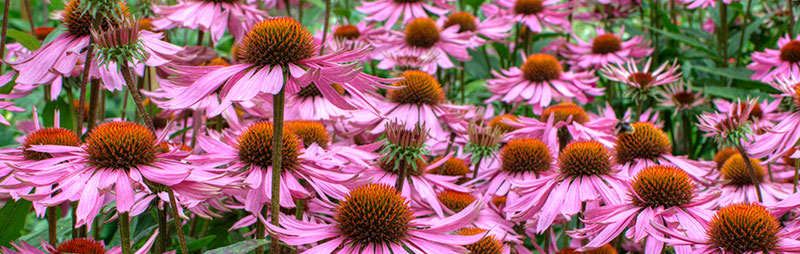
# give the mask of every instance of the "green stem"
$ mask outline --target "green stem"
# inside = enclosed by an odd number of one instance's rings
[[[180,247],[183,254],[189,254],[188,249],[186,241],[184,232],[182,226],[182,220],[179,214],[177,201],[173,190],[171,188],[167,188],[168,193],[170,198],[170,203],[173,219],[179,238]]]
[[[271,224],[277,226],[279,225],[280,203],[280,189],[282,170],[282,150],[278,148],[282,146],[283,142],[282,138],[283,132],[284,110],[285,89],[281,88],[280,93],[273,95],[273,135],[272,143],[273,147],[272,152],[272,176],[271,205]],[[273,237],[271,243],[271,253],[280,253],[280,241]],[[284,75],[284,80],[288,82],[288,74],[285,70]]]
[[[408,171],[405,159],[400,159],[399,166],[399,173],[396,181],[395,188],[398,192],[402,192],[403,187],[408,174]]]
[[[797,193],[798,179],[798,178],[800,175],[800,159],[795,159],[795,168],[794,166],[795,171],[794,174],[795,172],[793,183],[793,193]]]
[[[727,44],[728,36],[727,7],[723,1],[724,0],[718,0],[719,9],[720,13],[720,19],[721,29],[719,38],[720,42],[721,54],[723,58],[721,63],[722,67],[728,67],[728,42]]]
[[[693,124],[691,115],[689,110],[684,110],[682,113],[683,118],[681,123],[683,130],[683,135],[684,140],[683,141],[685,145],[686,153],[688,154],[689,158],[693,158],[693,147],[691,133],[691,129]]]
[[[793,5],[792,0],[787,0],[787,4],[789,23],[789,33],[792,39],[795,37],[795,17],[793,13]]]
[[[122,251],[122,254],[131,254],[132,252],[131,246],[130,233],[129,214],[126,212],[120,213],[118,218],[120,234],[120,243]]]
[[[120,63],[122,67],[121,72],[123,77],[126,82],[128,89],[135,104],[138,115],[150,129],[151,131],[155,131],[153,123],[144,106],[138,88],[134,82],[131,74],[131,70],[128,66],[127,60],[124,60]]]
[[[324,45],[325,41],[326,41],[329,28],[329,23],[331,8],[331,4],[330,0],[325,0],[325,13],[323,27],[323,35],[322,40]],[[320,55],[322,55],[325,47],[321,45],[320,50]],[[303,9],[301,5],[299,9]]]
[[[737,146],[736,148],[739,153],[743,159],[749,171],[754,187],[756,188],[758,200],[759,202],[763,203],[762,195],[761,191],[760,186],[761,179],[758,179],[752,164],[749,157],[746,153],[740,141],[739,143],[735,145]]]
[[[158,241],[156,244],[155,254],[160,254],[165,252],[168,245],[169,237],[167,218],[167,211],[164,209],[156,209],[158,224],[159,232]]]
[[[473,174],[472,179],[477,179],[479,168],[479,167],[481,163],[483,158],[479,158],[474,166],[473,170]]]
[[[748,0],[748,3],[746,8],[746,12],[744,16],[743,26],[741,30],[740,36],[739,47],[737,51],[737,55],[735,63],[735,65],[737,68],[739,64],[742,56],[743,55],[744,43],[745,32],[747,28],[750,14],[751,12],[751,7],[753,0]]]
[[[48,243],[52,246],[56,246],[58,242],[57,237],[57,220],[56,207],[48,207],[46,210],[46,217],[48,224]]]
[[[99,101],[100,85],[100,81],[97,79],[92,79],[91,84],[90,92],[89,109],[88,116],[87,133],[93,129],[97,120]]]
[[[90,78],[89,75],[90,75],[89,70],[90,70],[94,55],[94,46],[93,41],[90,37],[90,42],[87,50],[83,73],[82,74],[82,79],[80,84],[79,103],[77,110],[77,119],[76,134],[81,137],[83,133],[83,124],[84,120],[83,118],[86,113],[85,111],[86,99],[87,84]]]
[[[5,51],[6,37],[8,25],[9,14],[10,4],[10,0],[5,0],[4,3],[4,10],[2,24],[2,30],[0,36],[0,56],[5,56]],[[3,68],[4,61],[0,61],[0,71],[2,71],[2,66]]]

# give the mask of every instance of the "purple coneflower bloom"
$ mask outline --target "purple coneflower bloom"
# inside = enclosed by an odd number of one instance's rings
[[[558,32],[571,30],[571,24],[567,17],[570,15],[570,3],[562,3],[556,0],[498,0],[493,2],[498,6],[490,4],[483,5],[481,8],[488,16],[495,16],[515,21],[524,25],[532,32],[541,33],[546,26],[554,31]]]
[[[609,64],[621,64],[630,58],[639,58],[644,57],[652,53],[653,49],[648,47],[648,44],[644,42],[644,36],[635,36],[623,42],[624,28],[617,34],[609,33],[600,28],[596,28],[597,36],[590,42],[583,41],[574,34],[573,35],[578,44],[567,44],[569,51],[563,54],[569,58],[570,64],[581,69],[589,69],[593,68],[598,69]]]
[[[449,0],[433,0],[429,1],[425,0],[375,0],[362,2],[362,6],[355,7],[360,12],[366,14],[365,21],[386,21],[385,24],[388,28],[395,25],[402,14],[403,18],[402,25],[416,18],[430,18],[426,10],[439,16],[447,14],[452,7],[446,3]]]
[[[800,110],[796,110],[800,103],[800,73],[780,77],[771,85],[782,92],[779,96],[793,98],[793,102],[795,106],[795,112],[792,112],[774,126],[767,132],[756,136],[752,145],[746,145],[747,151],[757,158],[768,156],[771,157],[766,161],[770,162],[784,155],[797,144],[800,139],[800,131],[796,131],[800,128]]]
[[[800,34],[793,39],[787,35],[778,39],[778,45],[779,49],[767,49],[763,52],[754,52],[751,58],[753,62],[748,65],[747,68],[756,72],[750,78],[754,80],[759,80],[763,82],[771,82],[780,76],[787,76],[791,75],[795,76],[800,75]]]
[[[151,23],[156,30],[167,30],[175,28],[186,28],[210,33],[212,44],[216,44],[223,35],[227,29],[237,40],[243,38],[246,32],[257,23],[268,15],[263,11],[255,7],[238,0],[212,0],[202,1],[189,0],[185,1],[179,1],[176,5],[168,6],[153,6],[154,13],[160,17],[153,19]]]
[[[392,37],[386,41],[386,51],[393,52],[402,52],[409,57],[413,53],[421,54],[430,51],[439,55],[437,62],[438,66],[445,69],[453,68],[455,66],[449,58],[452,57],[460,61],[466,61],[471,58],[467,50],[471,33],[459,33],[461,26],[452,26],[444,28],[440,28],[435,21],[430,18],[423,17],[414,19],[406,25],[404,31],[390,31]],[[394,67],[383,64],[384,69]]]

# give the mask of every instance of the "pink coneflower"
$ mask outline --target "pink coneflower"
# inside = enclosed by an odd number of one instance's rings
[[[704,104],[706,100],[700,92],[694,92],[691,87],[691,83],[687,83],[682,80],[679,82],[664,86],[664,90],[659,93],[659,105],[675,108],[673,114],[676,114],[680,111],[687,110],[691,110],[698,106]]]
[[[271,162],[273,126],[271,122],[257,122],[242,130],[232,130],[233,133],[242,133],[236,137],[226,133],[220,140],[210,137],[198,137],[198,143],[208,153],[188,159],[193,162],[204,163],[209,167],[223,166],[238,177],[244,179],[245,189],[241,191],[233,191],[234,196],[243,201],[245,210],[259,216],[265,204],[269,203],[272,197],[270,184],[273,171]],[[317,191],[320,197],[325,199],[329,197],[340,199],[344,197],[348,189],[343,185],[356,177],[352,174],[339,172],[334,168],[324,167],[329,160],[324,154],[306,153],[303,140],[291,130],[288,126],[284,126],[283,139],[281,150],[283,165],[281,180],[280,199],[282,207],[296,207],[293,198],[303,199],[314,196]],[[315,133],[317,137],[327,137],[327,133]],[[304,185],[299,182],[302,181],[312,188],[312,192]],[[310,142],[311,146],[318,146]]]
[[[417,70],[425,72],[432,75],[436,74],[438,67],[438,63],[440,56],[438,52],[433,49],[411,48],[406,50],[396,51],[382,52],[382,56],[383,58],[377,66],[378,68],[388,70],[393,70],[396,72],[401,73],[408,70]]]
[[[486,4],[481,7],[488,16],[495,16],[507,18],[527,26],[532,32],[541,33],[547,27],[558,32],[571,30],[571,24],[567,17],[570,15],[570,3],[561,3],[555,0],[498,0],[494,2],[502,9],[490,4]]]
[[[767,132],[756,136],[752,145],[747,145],[747,151],[756,158],[761,158],[769,155],[768,163],[773,161],[785,154],[797,144],[800,139],[800,131],[796,131],[800,128],[800,110],[796,110],[800,105],[800,73],[778,77],[771,85],[782,92],[779,96],[793,98],[793,102],[795,107],[795,111],[789,114]]]
[[[649,43],[644,43],[644,36],[635,36],[625,41],[622,40],[624,33],[624,26],[618,34],[608,33],[601,28],[596,28],[597,36],[590,42],[583,41],[574,34],[573,35],[578,44],[567,44],[569,51],[564,53],[569,59],[569,63],[582,69],[588,69],[593,68],[598,69],[609,64],[621,64],[630,58],[642,58],[652,53],[653,49],[648,47]]]
[[[355,117],[352,121],[355,126],[373,135],[378,135],[384,132],[386,123],[395,120],[401,120],[407,122],[406,128],[410,129],[417,123],[430,129],[430,138],[427,143],[446,142],[450,134],[444,130],[444,126],[455,125],[463,122],[462,115],[469,107],[450,104],[445,99],[445,95],[439,82],[430,74],[420,71],[411,70],[403,72],[402,80],[393,85],[401,88],[387,91],[386,98],[388,102],[377,105],[378,110],[385,116],[377,116],[371,112],[364,110],[355,113]]]
[[[686,156],[677,156],[671,155],[672,144],[667,134],[650,122],[636,122],[630,124],[631,131],[624,131],[617,135],[617,139],[614,148],[616,152],[614,157],[617,163],[621,165],[621,170],[620,174],[625,178],[630,179],[645,167],[655,165],[673,165],[685,171],[696,181],[700,183],[705,183],[703,176],[709,173],[706,164],[686,158]]]
[[[538,139],[526,138],[509,140],[499,153],[498,159],[493,160],[481,165],[486,165],[485,168],[481,168],[477,177],[467,184],[479,184],[479,190],[495,196],[505,196],[509,193],[513,182],[529,182],[555,173],[553,170],[555,163],[554,155],[557,151],[557,147],[549,147],[545,143]]]
[[[732,114],[736,114],[735,112],[737,107],[743,109],[751,105],[747,104],[752,103],[752,108],[747,119],[751,121],[753,131],[757,134],[764,133],[773,127],[774,123],[782,119],[785,114],[779,111],[781,100],[774,100],[771,102],[765,100],[759,103],[757,98],[751,101],[737,101],[735,104],[723,99],[715,99],[713,102],[719,112],[725,114],[731,113]]]
[[[716,0],[682,0],[683,3],[688,4],[687,7],[689,9],[702,8],[704,9],[710,6],[716,7]],[[725,5],[731,4],[733,1],[737,1],[735,0],[722,0]]]
[[[393,38],[386,41],[387,45],[386,51],[393,52],[403,52],[407,55],[414,53],[424,53],[430,51],[441,56],[437,58],[438,66],[445,69],[453,68],[455,66],[448,56],[452,57],[460,61],[468,61],[470,58],[467,48],[471,34],[467,33],[459,33],[459,26],[452,26],[445,28],[441,28],[430,18],[424,18],[416,18],[407,24],[403,32],[397,31],[391,31]],[[390,67],[384,64],[383,67]]]
[[[376,27],[376,23],[368,23],[363,21],[356,24],[340,24],[334,27],[330,30],[332,31],[325,40],[325,45],[331,48],[331,50],[338,51],[362,47],[362,45],[367,45],[373,47],[374,49],[373,55],[383,51],[384,41],[387,39],[388,33],[387,29],[383,27]]]
[[[481,202],[475,202],[456,215],[435,221],[423,222],[416,218],[405,197],[388,185],[367,184],[353,190],[335,207],[334,220],[331,224],[322,224],[300,221],[282,214],[280,223],[283,227],[268,225],[271,234],[292,247],[323,242],[306,251],[306,253],[405,253],[407,248],[416,253],[466,253],[468,250],[460,246],[472,244],[483,238],[484,234],[466,236],[460,235],[443,235],[459,229],[466,225],[478,215]]]
[[[188,87],[186,92],[180,94],[168,102],[166,107],[176,109],[186,109],[221,88],[220,96],[221,102],[217,110],[209,113],[209,115],[216,115],[236,102],[246,102],[260,94],[277,94],[283,89],[289,94],[297,93],[301,88],[314,82],[320,92],[338,107],[349,109],[356,109],[353,105],[347,103],[333,87],[332,83],[338,83],[348,92],[359,98],[362,91],[369,89],[380,81],[387,81],[363,73],[350,62],[362,59],[368,53],[367,49],[335,52],[330,54],[318,55],[319,46],[307,29],[295,19],[284,17],[266,19],[255,25],[240,43],[239,53],[242,63],[216,69],[199,78]]]
[[[587,96],[599,96],[603,94],[603,88],[594,87],[596,77],[588,72],[582,72],[564,71],[560,62],[553,56],[545,54],[534,54],[526,57],[521,67],[513,67],[500,73],[492,71],[495,78],[487,80],[489,90],[494,95],[486,101],[501,101],[509,103],[520,103],[531,105],[535,114],[541,114],[543,108],[548,106],[554,101],[558,101],[575,99],[581,103],[585,103],[589,100]]]
[[[243,38],[248,30],[261,20],[268,16],[265,12],[247,4],[239,0],[207,0],[200,1],[189,0],[185,1],[179,1],[176,5],[166,6],[153,6],[153,12],[160,17],[152,20],[151,24],[157,30],[164,31],[176,28],[186,28],[210,33],[212,44],[216,44],[223,35],[227,28],[236,40]]]
[[[651,97],[656,91],[652,88],[672,83],[676,81],[680,78],[679,65],[676,64],[677,60],[670,64],[666,62],[656,69],[651,71],[651,64],[652,58],[648,58],[647,62],[640,70],[637,65],[637,61],[633,59],[628,59],[624,64],[618,63],[615,65],[609,64],[604,66],[601,72],[608,80],[622,83],[627,85],[631,88],[629,93],[636,98]]]
[[[782,228],[778,219],[774,216],[763,206],[756,203],[732,204],[719,210],[711,219],[702,218],[700,225],[690,230],[677,229],[670,225],[666,227],[659,223],[651,222],[650,225],[656,230],[671,238],[662,240],[677,248],[684,248],[692,253],[800,253],[800,241],[794,239],[793,229]],[[686,236],[685,232],[692,232],[692,235]]]
[[[754,52],[751,57],[753,62],[748,65],[747,68],[756,72],[751,77],[751,79],[766,82],[772,82],[779,76],[800,75],[800,34],[793,39],[787,35],[778,39],[778,45],[779,49],[767,49],[763,52]]]
[[[180,161],[190,153],[178,149],[163,153],[159,144],[163,136],[158,137],[144,125],[128,122],[107,122],[96,127],[89,133],[84,144],[79,147],[58,145],[33,145],[29,150],[50,154],[53,158],[40,161],[52,164],[63,162],[47,168],[24,168],[25,177],[19,176],[20,181],[39,186],[58,184],[53,190],[54,195],[41,200],[39,202],[58,204],[80,195],[80,201],[76,210],[77,217],[76,226],[91,224],[101,207],[105,204],[104,198],[113,188],[116,199],[116,210],[120,213],[130,212],[137,199],[136,192],[153,192],[160,188],[176,186],[188,178],[192,167]],[[205,190],[195,190],[199,196]]]
[[[740,106],[730,108],[732,109],[725,113],[716,112],[712,113],[705,113],[699,116],[697,125],[700,130],[706,132],[705,135],[711,137],[716,137],[722,143],[731,143],[727,145],[738,146],[748,139],[752,136],[753,118],[759,116],[754,111],[757,105],[754,99],[749,98],[744,101],[738,98],[735,104]]]
[[[41,245],[45,250],[43,251],[38,248],[31,245],[26,242],[22,241],[19,244],[11,242],[10,245],[16,249],[17,251],[12,250],[3,246],[0,246],[0,253],[7,254],[42,254],[65,253],[87,253],[98,254],[102,253],[113,254],[121,254],[122,250],[120,246],[117,246],[107,250],[103,241],[98,241],[88,238],[78,238],[65,241],[53,246],[43,240],[41,241]],[[143,254],[147,253],[153,245],[159,233],[157,228],[155,229],[153,234],[147,240],[142,247],[135,251],[134,254]]]
[[[402,14],[403,18],[402,24],[406,24],[410,21],[416,18],[430,18],[426,10],[439,16],[447,14],[452,7],[446,3],[449,0],[434,0],[430,1],[416,0],[375,0],[362,2],[362,5],[355,8],[357,10],[367,15],[364,20],[367,21],[377,21],[375,22],[386,21],[385,26],[390,27],[394,26],[399,19]]]
[[[687,237],[698,238],[703,236],[700,229],[704,227],[712,212],[707,208],[707,204],[720,195],[715,192],[700,193],[689,176],[682,170],[672,166],[656,165],[644,169],[637,174],[623,192],[629,196],[622,204],[613,204],[587,210],[584,215],[585,228],[575,230],[571,233],[573,237],[580,239],[589,239],[588,243],[578,250],[582,251],[600,248],[609,243],[627,228],[625,236],[635,242],[645,241],[645,253],[662,253],[666,240],[654,230],[652,225],[668,224],[672,227],[677,227],[675,235],[670,237]],[[675,252],[680,253],[689,253],[691,249],[685,246],[675,246]]]
[[[506,19],[491,16],[486,18],[485,20],[481,20],[470,13],[465,11],[463,12],[456,12],[451,14],[445,18],[440,18],[437,22],[442,29],[446,29],[452,26],[458,26],[459,28],[458,33],[471,33],[469,39],[470,43],[470,47],[475,48],[494,41],[500,41],[511,36],[509,32],[514,25]],[[488,41],[480,37],[483,36],[489,39]]]
[[[586,210],[590,210],[603,205],[616,205],[622,202],[621,194],[625,192],[625,182],[614,174],[619,170],[614,168],[609,150],[601,143],[594,141],[576,141],[566,146],[559,155],[557,174],[552,174],[528,181],[512,181],[512,188],[520,197],[509,196],[506,212],[514,212],[513,221],[527,221],[536,217],[534,226],[536,232],[541,233],[548,229],[554,222],[559,215],[568,221],[575,215]]]
[[[25,109],[15,106],[15,103],[10,101],[0,101],[0,109],[1,109],[12,112],[23,112],[26,110]],[[6,118],[1,114],[0,115],[0,124],[6,125],[10,125],[10,124]]]
[[[543,111],[539,119],[524,117],[516,117],[513,119],[504,120],[504,124],[514,129],[506,135],[509,137],[527,137],[540,138],[551,146],[556,147],[562,144],[558,142],[564,142],[564,145],[571,140],[595,140],[609,147],[613,147],[615,138],[614,135],[614,127],[620,122],[614,118],[608,118],[588,113],[581,107],[571,102],[564,102],[548,107]]]
[[[770,181],[767,177],[767,173],[760,160],[751,158],[750,162],[756,175],[755,180],[752,176],[741,155],[737,153],[727,158],[719,169],[720,180],[718,180],[719,184],[716,188],[723,194],[715,201],[716,207],[721,207],[738,203],[743,203],[760,202],[767,205],[775,203],[784,199],[790,195],[791,183],[782,183]],[[759,199],[759,194],[756,188],[760,188],[761,199]]]

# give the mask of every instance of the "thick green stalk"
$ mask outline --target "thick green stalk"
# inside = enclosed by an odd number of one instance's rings
[[[5,0],[4,3],[4,11],[2,23],[2,30],[0,36],[0,56],[4,56],[5,54],[6,35],[7,33],[9,14],[10,4],[10,0]],[[4,61],[0,61],[0,71],[2,71],[2,67],[4,63]]]
[[[167,188],[170,199],[171,210],[172,210],[173,221],[175,224],[179,238],[180,247],[183,254],[189,254],[187,244],[185,239],[185,235],[182,226],[182,220],[180,217],[178,210],[178,206],[176,198],[174,192],[171,188]]]
[[[281,88],[280,92],[273,96],[273,138],[272,143],[273,147],[272,152],[272,179],[271,202],[271,224],[277,226],[279,225],[280,203],[280,189],[282,170],[282,151],[280,148],[283,142],[282,138],[283,132],[284,111],[285,89]],[[271,253],[280,253],[280,241],[273,237],[271,244]],[[284,80],[288,80],[288,73],[284,72]]]
[[[120,241],[122,252],[122,254],[132,254],[130,235],[129,215],[126,211],[125,213],[120,213],[118,218],[120,234]]]
[[[145,109],[144,105],[137,86],[133,81],[130,68],[128,67],[128,63],[125,59],[121,64],[121,72],[124,79],[130,92],[131,96],[134,101],[138,115],[145,123],[149,127],[151,131],[155,131],[153,123],[149,115]]]
[[[740,141],[737,145],[736,143],[736,148],[739,153],[743,159],[749,171],[754,187],[756,188],[758,200],[759,202],[763,203],[762,195],[761,191],[760,186],[761,179],[758,179],[753,166],[748,155],[746,153]]]

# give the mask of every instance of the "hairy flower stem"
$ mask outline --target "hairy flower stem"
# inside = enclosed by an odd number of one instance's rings
[[[167,218],[167,213],[166,209],[160,209],[156,209],[158,220],[158,224],[159,232],[158,241],[156,244],[155,254],[161,254],[165,252],[166,248],[169,243],[169,238]]]
[[[456,137],[456,133],[451,131],[450,137],[448,143],[448,145],[444,154],[446,155],[450,153],[451,152],[454,145],[454,142]],[[439,173],[440,174],[442,173],[442,169],[440,166]]]
[[[795,159],[795,163],[794,167],[795,171],[793,182],[793,193],[797,193],[798,179],[798,178],[800,175],[800,159]]]
[[[460,63],[461,67],[460,76],[459,75],[460,93],[461,99],[460,101],[463,106],[466,102],[466,94],[465,92],[466,88],[465,79],[465,75],[466,71],[465,64],[462,60]]]
[[[399,169],[398,177],[396,181],[395,188],[397,191],[402,193],[403,186],[408,174],[407,164],[405,160],[404,159],[400,159],[399,164]]]
[[[94,127],[97,120],[98,113],[100,86],[100,81],[97,79],[92,79],[91,84],[90,93],[89,106],[88,119],[87,132],[91,131]]]
[[[749,157],[746,153],[740,141],[737,145],[736,143],[736,149],[739,153],[744,161],[746,166],[749,171],[751,177],[751,181],[752,181],[757,193],[758,201],[763,203],[762,195],[760,187],[760,183],[761,179],[758,179],[752,164]]]
[[[282,151],[281,149],[283,142],[282,138],[283,132],[285,89],[281,88],[280,92],[273,96],[273,138],[272,142],[273,146],[272,153],[272,179],[271,202],[271,224],[278,226],[279,225],[280,203],[280,189],[282,170]],[[280,241],[273,237],[271,243],[271,253],[280,253]],[[289,74],[285,70],[284,75],[284,80],[288,81]]]
[[[256,240],[263,239],[264,239],[266,235],[265,232],[265,225],[260,221],[262,220],[257,220],[256,227],[256,231],[255,238]],[[263,245],[258,247],[257,247],[255,251],[256,254],[262,254],[264,253],[264,249]],[[264,205],[261,212],[262,216],[266,216],[268,212],[268,208]]]
[[[721,0],[719,0],[718,3],[720,14],[720,20],[721,26],[719,38],[720,48],[721,53],[722,57],[721,67],[728,67],[728,33],[727,10],[727,5]]]
[[[130,68],[129,69],[127,60],[123,60],[121,64],[122,67],[121,70],[123,77],[125,80],[128,88],[136,106],[136,110],[139,116],[151,130],[155,132],[154,125],[151,118],[147,113],[144,106],[137,86],[133,81]]]
[[[682,120],[681,125],[683,129],[682,134],[683,140],[687,154],[690,159],[694,159],[694,149],[692,144],[691,129],[693,124],[692,119],[693,119],[691,114],[688,110],[682,111]]]
[[[479,158],[475,165],[474,164],[473,173],[472,180],[477,179],[479,168],[479,167],[481,163],[483,158]]]
[[[0,56],[4,56],[5,54],[6,35],[7,33],[9,15],[10,1],[11,0],[5,0],[4,3],[4,10],[2,24],[2,30],[0,36]],[[2,67],[4,63],[4,61],[0,61],[0,71],[2,71]]]
[[[121,244],[122,254],[132,254],[130,235],[129,214],[126,212],[122,213],[119,213],[118,222],[119,222],[120,244]]]
[[[33,16],[31,12],[32,9],[29,0],[21,0],[20,2],[22,11],[21,9],[22,14],[28,22],[30,27],[30,29],[29,33],[34,36],[35,29],[35,25],[33,20]]]
[[[80,85],[79,102],[77,110],[77,119],[76,134],[81,137],[82,133],[84,119],[83,118],[86,113],[85,111],[86,99],[85,95],[87,88],[87,84],[90,78],[89,73],[94,56],[94,45],[93,40],[90,36],[89,47],[88,45],[86,56],[84,68],[82,75],[82,79]]]
[[[191,147],[195,147],[196,141],[197,143],[197,138],[200,134],[200,127],[202,126],[203,116],[204,113],[202,109],[198,109],[198,110],[193,111],[192,118],[192,130]],[[184,129],[186,126],[186,120],[184,123]],[[184,118],[188,120],[188,117]]]
[[[46,217],[48,224],[48,243],[52,246],[56,246],[58,242],[57,237],[57,222],[56,207],[48,207],[46,210]]]
[[[185,235],[182,226],[182,220],[180,217],[178,210],[178,206],[176,198],[174,192],[171,188],[167,188],[170,199],[170,203],[173,219],[179,238],[180,247],[183,254],[189,254],[187,244],[185,239]]]

